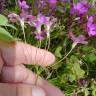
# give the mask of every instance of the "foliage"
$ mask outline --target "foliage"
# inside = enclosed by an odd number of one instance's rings
[[[9,24],[8,23],[8,19],[2,15],[0,15],[0,27],[1,25],[0,30],[0,40],[1,42],[5,42],[10,43],[15,41],[15,39],[10,35],[8,31],[7,31],[3,28],[2,27],[2,26],[6,26],[7,27],[8,26],[12,28],[12,27],[15,28],[13,25]]]
[[[11,2],[11,0],[8,0],[6,4],[6,8],[2,14],[6,15],[7,18],[8,15],[9,20],[6,18],[2,15],[0,15],[0,40],[7,41],[12,41],[16,40],[13,38],[17,38],[20,40],[25,41],[37,47],[39,47],[50,51],[55,54],[56,58],[56,62],[51,66],[45,69],[42,68],[37,66],[30,66],[32,65],[27,66],[27,67],[35,72],[39,73],[39,74],[50,82],[59,87],[65,94],[65,96],[96,96],[96,44],[96,23],[95,16],[94,12],[96,12],[96,4],[95,0],[86,0],[89,2],[83,2],[84,6],[83,6],[81,2],[85,0],[58,0],[58,2],[49,2],[45,0],[43,0],[44,2],[42,6],[42,2],[39,1],[41,0],[26,0],[27,2],[24,6],[19,2],[21,4],[18,4],[17,0]],[[30,14],[26,14],[26,11],[31,14],[29,19],[28,15]],[[25,14],[21,15],[22,11],[25,12]],[[39,27],[38,27],[36,22],[38,22]],[[74,6],[70,4],[74,3]],[[14,7],[9,7],[11,6],[16,6]],[[14,13],[16,14],[12,14],[12,12]],[[11,13],[10,17],[9,13]],[[15,19],[13,18],[15,15]],[[39,5],[41,6],[36,6]]]

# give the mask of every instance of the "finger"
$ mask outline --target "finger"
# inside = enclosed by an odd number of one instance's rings
[[[35,47],[30,45],[19,42],[18,42],[14,45],[16,46],[10,46],[6,47],[4,46],[0,46],[1,50],[2,50],[3,58],[6,64],[9,65],[15,65],[23,63],[26,64],[37,64],[43,66],[47,66],[51,64],[55,61],[55,58],[53,54],[49,52],[42,49],[35,48]]]
[[[4,63],[1,56],[1,51],[0,54],[0,73],[1,75],[1,71]]]
[[[3,66],[1,76],[1,80],[4,84],[4,82],[7,82],[10,83],[8,82],[13,83],[11,82],[15,83],[19,83],[26,79],[28,75],[28,73],[24,65],[20,64],[22,65],[10,66]]]
[[[4,83],[0,83],[0,96],[46,96],[46,95],[43,89],[39,87],[35,86],[28,85],[24,84],[12,84]]]
[[[44,89],[47,95],[50,96],[64,96],[64,94],[56,87],[49,83],[45,80],[39,77],[38,78],[38,79],[36,83],[37,86],[39,86]],[[36,75],[29,70],[28,71],[29,76],[26,78],[27,79],[22,82],[25,84],[34,84],[37,78]]]
[[[11,67],[8,68],[8,66],[5,68],[3,68],[2,73],[2,78],[4,82],[14,82],[12,83],[20,82],[28,84],[33,84],[31,85],[35,84],[36,79],[36,75],[29,70],[25,68],[24,67],[23,65],[19,66],[19,64],[17,68],[15,68],[15,72],[13,71],[12,70],[14,69]],[[49,96],[63,96],[63,93],[57,88],[50,84],[46,81],[39,77],[37,81],[37,85],[44,89],[45,91],[48,95]],[[22,68],[18,68],[22,66],[23,66]],[[13,74],[12,72],[13,72],[15,73]]]

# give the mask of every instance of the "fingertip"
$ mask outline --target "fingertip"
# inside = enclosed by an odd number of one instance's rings
[[[46,96],[45,92],[42,88],[35,86],[33,86],[32,89],[32,96]]]
[[[65,96],[63,92],[58,88],[49,83],[45,80],[41,78],[39,78],[37,84],[39,86],[44,89],[47,95],[50,96]]]
[[[55,56],[50,52],[46,52],[46,54],[44,60],[45,58],[44,63],[43,65],[48,66],[54,63],[55,61]]]
[[[64,96],[63,92],[61,91],[56,87],[49,83],[45,80],[40,77],[38,77],[37,83],[36,80],[37,78],[35,74],[29,70],[28,69],[28,73],[29,75],[27,79],[26,77],[26,81],[25,79],[22,83],[27,84],[32,84],[32,85],[36,83],[37,86],[39,86],[44,89],[44,91],[47,95],[48,96]],[[38,95],[37,94],[37,96],[38,96]]]
[[[1,78],[2,82],[6,82],[10,83],[8,82],[12,83],[16,83],[21,82],[25,79],[26,79],[28,74],[27,75],[27,71],[24,65],[17,65],[15,66],[4,66],[2,69]]]
[[[54,63],[55,61],[55,56],[50,52],[43,49],[37,48],[28,44],[21,43],[24,45],[22,45],[24,49],[24,51],[26,56],[24,56],[28,59],[24,61],[26,61],[26,63],[30,64],[30,63],[39,65],[45,67],[50,65]]]
[[[46,93],[45,92],[41,87],[32,85],[24,84],[17,84],[17,92],[18,96],[46,96]]]

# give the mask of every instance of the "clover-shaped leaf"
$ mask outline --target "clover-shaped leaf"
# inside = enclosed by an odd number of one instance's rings
[[[4,16],[0,14],[0,25],[1,25],[5,26],[8,22],[8,19]]]
[[[0,41],[7,42],[8,43],[15,42],[15,39],[11,36],[9,32],[7,32],[4,28],[0,27]]]

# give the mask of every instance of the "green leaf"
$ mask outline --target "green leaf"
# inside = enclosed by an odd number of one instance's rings
[[[56,56],[60,58],[62,58],[62,56],[60,52],[61,52],[62,48],[63,47],[59,46],[56,48],[55,55]]]
[[[10,43],[15,41],[15,39],[8,33],[10,32],[8,32],[3,28],[0,27],[0,41],[6,42]]]
[[[92,96],[96,96],[96,84],[95,86],[94,81],[91,82],[91,83],[92,95]]]
[[[70,77],[69,79],[72,83],[72,81],[76,80],[76,75],[74,73],[72,74],[73,73],[69,74],[69,78]]]
[[[0,25],[6,25],[8,23],[8,19],[4,16],[0,14]]]
[[[95,96],[96,96],[96,90],[95,88],[92,92],[92,95]]]
[[[85,90],[85,95],[83,96],[89,96],[89,92],[87,88]]]
[[[64,8],[60,6],[58,6],[57,9],[59,12],[64,13]]]
[[[11,24],[8,24],[4,26],[10,27],[16,30],[16,27]]]
[[[92,54],[88,55],[88,58],[90,62],[92,62],[96,61],[96,55],[95,54]]]
[[[71,80],[71,81],[79,79],[84,77],[85,71],[81,69],[78,58],[74,57],[76,56],[71,56],[70,60],[69,60],[68,64],[71,65],[71,74],[70,72],[69,76]]]

